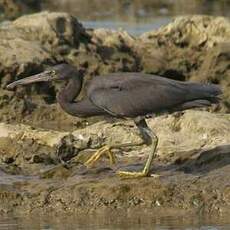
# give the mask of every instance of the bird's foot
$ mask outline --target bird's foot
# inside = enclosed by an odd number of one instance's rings
[[[156,177],[156,178],[160,176],[156,174],[150,174],[144,171],[144,170],[141,172],[135,172],[123,171],[119,171],[115,173],[120,176],[122,178],[126,179],[145,177],[149,176],[152,177]]]
[[[111,165],[116,163],[116,159],[114,154],[111,150],[112,147],[108,146],[105,146],[101,148],[94,153],[84,164],[85,166],[89,167],[93,165],[97,161],[98,161],[101,156],[107,154],[109,158],[110,162]]]

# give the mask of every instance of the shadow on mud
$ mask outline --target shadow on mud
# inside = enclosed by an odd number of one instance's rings
[[[229,164],[230,164],[230,145],[222,145],[216,147],[212,149],[201,151],[195,151],[191,154],[189,158],[185,159],[187,158],[182,159],[178,158],[175,162],[175,166],[176,165],[180,167],[176,170],[183,171],[184,173],[197,174],[205,174],[223,167]]]
[[[177,175],[181,172],[185,174],[201,175],[205,175],[222,168],[230,164],[230,145],[222,145],[206,150],[194,150],[186,152],[181,152],[176,154],[175,158],[170,156],[169,159],[157,159],[153,162],[153,166],[151,170],[151,174],[157,174],[164,177],[168,177],[171,175]],[[142,170],[145,161],[143,158],[141,161],[136,159],[128,160],[128,162],[121,159],[121,162],[114,168],[107,167],[103,164],[95,168],[90,169],[86,169],[76,174],[81,175],[86,175],[90,176],[95,175],[113,175],[117,170],[140,171]]]
[[[230,145],[221,145],[211,149],[205,150],[194,150],[186,152],[181,152],[176,154],[175,158],[172,156],[167,157],[154,161],[153,166],[150,173],[155,173],[167,177],[171,175],[176,175],[180,172],[186,174],[201,175],[205,175],[214,171],[222,168],[230,164]],[[141,164],[136,164],[128,168],[135,167],[136,169],[141,167]]]

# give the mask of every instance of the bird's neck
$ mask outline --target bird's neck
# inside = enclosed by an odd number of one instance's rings
[[[82,87],[82,77],[78,77],[74,78],[71,78],[68,82],[66,86],[57,94],[57,100],[63,110],[72,115],[76,115],[77,111],[77,107],[76,104],[78,103],[74,103],[74,99],[79,95]]]
[[[82,78],[72,78],[68,81],[67,85],[63,88],[61,90],[58,94],[57,97],[57,99],[60,104],[67,103],[72,103],[75,98],[79,95],[82,87]]]
[[[74,99],[76,99],[80,92],[82,87],[82,77],[77,77],[79,78],[74,78],[70,79],[67,85],[59,92],[57,96],[57,100],[63,110],[69,114],[74,116],[83,117],[95,116],[100,115],[104,115],[105,111],[99,108],[93,104],[92,103],[88,98],[86,98],[80,101],[74,101]]]

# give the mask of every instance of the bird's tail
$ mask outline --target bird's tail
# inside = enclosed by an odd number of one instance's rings
[[[210,101],[212,103],[218,103],[220,99],[217,97],[223,93],[221,89],[218,85],[213,84],[209,84],[191,83],[193,84],[191,88],[190,86],[190,95],[187,95],[193,99],[206,99]]]
[[[222,94],[223,93],[221,89],[218,85],[212,84],[204,84],[204,86],[203,84],[204,90],[208,95],[213,96],[217,96]]]

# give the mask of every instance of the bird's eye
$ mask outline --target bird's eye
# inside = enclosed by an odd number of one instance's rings
[[[56,71],[55,70],[51,70],[51,76],[54,77],[56,76]]]

